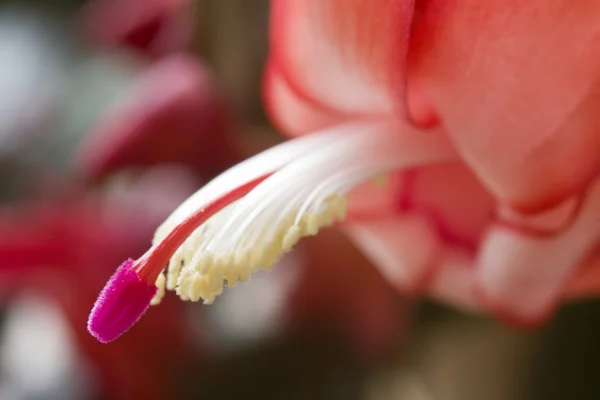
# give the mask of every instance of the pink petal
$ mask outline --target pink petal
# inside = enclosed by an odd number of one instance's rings
[[[385,184],[381,186],[377,186],[374,182],[366,182],[353,189],[350,193],[347,214],[347,220],[357,220],[361,221],[367,219],[385,217],[398,211],[398,198],[406,186],[406,178],[404,174],[400,173],[390,173],[385,176]]]
[[[514,0],[493,0],[483,3],[478,0],[434,0],[423,3],[422,14],[416,26],[409,57],[409,84],[421,88],[429,99],[465,160],[492,191],[503,201],[524,212],[536,212],[554,205],[583,188],[598,171],[600,164],[600,136],[598,132],[600,116],[597,111],[600,104],[600,47],[600,2],[573,2],[569,0],[538,0],[525,2]]]
[[[321,103],[302,95],[291,83],[274,62],[270,62],[267,67],[264,82],[264,94],[266,98],[266,105],[274,123],[281,131],[293,136],[317,130],[331,125],[343,119],[348,117],[336,110],[331,110]]]
[[[352,0],[341,2],[329,0],[276,0],[272,2],[271,47],[270,63],[275,64],[286,82],[293,82],[294,89],[303,99],[311,99],[310,103],[319,104],[326,110],[335,110],[340,114],[378,115],[391,112],[394,108],[403,107],[397,100],[402,99],[403,73],[412,16],[413,2],[405,0],[384,1],[380,0]],[[288,113],[286,101],[279,105],[279,95],[268,92],[279,88],[267,85],[267,98],[272,116],[281,123],[283,117],[278,113]]]
[[[476,273],[477,287],[482,300],[499,316],[517,322],[529,325],[537,324],[547,318],[562,298],[568,283],[589,255],[595,248],[600,238],[600,183],[596,183],[585,200],[581,211],[572,225],[565,231],[553,237],[541,237],[519,233],[502,226],[492,227],[479,251]]]
[[[434,221],[439,235],[444,241],[461,247],[473,249],[478,246],[481,235],[490,221],[495,207],[495,202],[483,187],[473,173],[460,162],[453,162],[437,165],[427,166],[408,172],[405,177],[405,182],[400,201],[401,209],[408,212],[417,212],[426,214]]]
[[[582,198],[573,196],[557,206],[543,212],[535,214],[522,214],[517,212],[509,207],[501,206],[497,213],[498,223],[502,224],[513,229],[535,235],[552,235],[567,229],[574,221],[580,210]]]
[[[472,289],[474,278],[474,262],[472,254],[466,251],[453,248],[445,248],[441,253],[436,269],[436,273],[428,289],[430,294],[433,298],[453,305],[463,310],[472,312],[481,311],[481,307]]]
[[[566,294],[566,297],[571,299],[596,298],[600,295],[600,247],[597,245],[594,251],[569,282]]]
[[[409,215],[405,216],[394,214],[387,216],[348,224],[345,228],[346,231],[356,244],[374,263],[392,285],[404,292],[418,292],[423,289],[435,266],[439,252],[439,245],[434,226],[424,217],[416,215]]]

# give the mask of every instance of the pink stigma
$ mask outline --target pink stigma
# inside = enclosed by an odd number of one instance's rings
[[[132,268],[134,260],[129,259],[120,266],[104,287],[95,303],[88,320],[88,331],[103,344],[113,341],[135,324],[149,307],[152,299],[158,290],[156,286],[145,283]]]

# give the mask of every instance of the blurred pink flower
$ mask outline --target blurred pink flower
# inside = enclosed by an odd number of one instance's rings
[[[192,55],[179,54],[166,57],[149,65],[137,78],[122,100],[117,102],[105,113],[99,117],[98,121],[86,136],[75,155],[75,169],[86,178],[95,180],[127,167],[147,167],[162,164],[178,164],[191,168],[200,176],[215,174],[240,159],[233,135],[235,127],[227,105],[216,87],[211,73],[202,61]]]
[[[195,22],[195,10],[193,1],[189,0],[90,0],[85,6],[82,12],[82,19],[84,30],[92,42],[102,46],[121,46],[130,48],[150,57],[159,57],[188,49],[192,41]]]
[[[185,319],[181,305],[170,301],[147,317],[125,340],[110,346],[101,346],[86,333],[85,326],[88,311],[107,274],[117,261],[130,254],[142,251],[150,237],[155,224],[190,190],[189,182],[154,173],[139,181],[137,185],[129,186],[127,194],[96,195],[92,194],[76,194],[52,201],[34,201],[16,206],[5,206],[0,212],[0,263],[3,282],[3,297],[23,288],[34,288],[58,301],[84,354],[91,360],[102,382],[101,388],[116,399],[146,398],[161,399],[168,397],[174,389],[175,376],[171,363],[181,363],[190,353],[186,337]],[[148,362],[148,354],[152,354],[152,362]]]

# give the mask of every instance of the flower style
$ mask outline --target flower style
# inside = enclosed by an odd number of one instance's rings
[[[227,286],[248,280],[253,270],[268,269],[299,240],[337,222],[359,246],[397,289],[415,294],[427,293],[465,308],[486,310],[505,320],[532,327],[546,320],[565,297],[586,282],[585,274],[596,269],[594,256],[600,236],[600,185],[596,179],[600,164],[597,108],[599,57],[594,51],[600,38],[600,21],[596,18],[600,5],[559,0],[522,3],[514,1],[461,1],[273,0],[270,55],[265,84],[268,111],[281,130],[297,138],[274,147],[227,170],[183,203],[157,230],[152,247],[139,259],[125,262],[106,285],[90,316],[87,329],[102,342],[114,340],[136,321],[152,302],[158,303],[166,290],[174,290],[184,300],[211,302]]]

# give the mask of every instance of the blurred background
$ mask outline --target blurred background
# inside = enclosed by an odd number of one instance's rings
[[[267,50],[268,0],[0,0],[0,305],[0,399],[201,399],[512,400],[600,399],[599,365],[600,307],[596,301],[567,305],[544,330],[522,333],[480,316],[469,316],[436,304],[406,299],[387,286],[371,264],[341,235],[332,230],[302,243],[269,274],[258,274],[248,283],[228,291],[211,306],[184,303],[170,295],[120,340],[107,345],[98,344],[86,331],[86,318],[100,289],[121,261],[144,253],[158,224],[184,199],[221,170],[283,139],[268,124],[260,99],[262,69]]]

